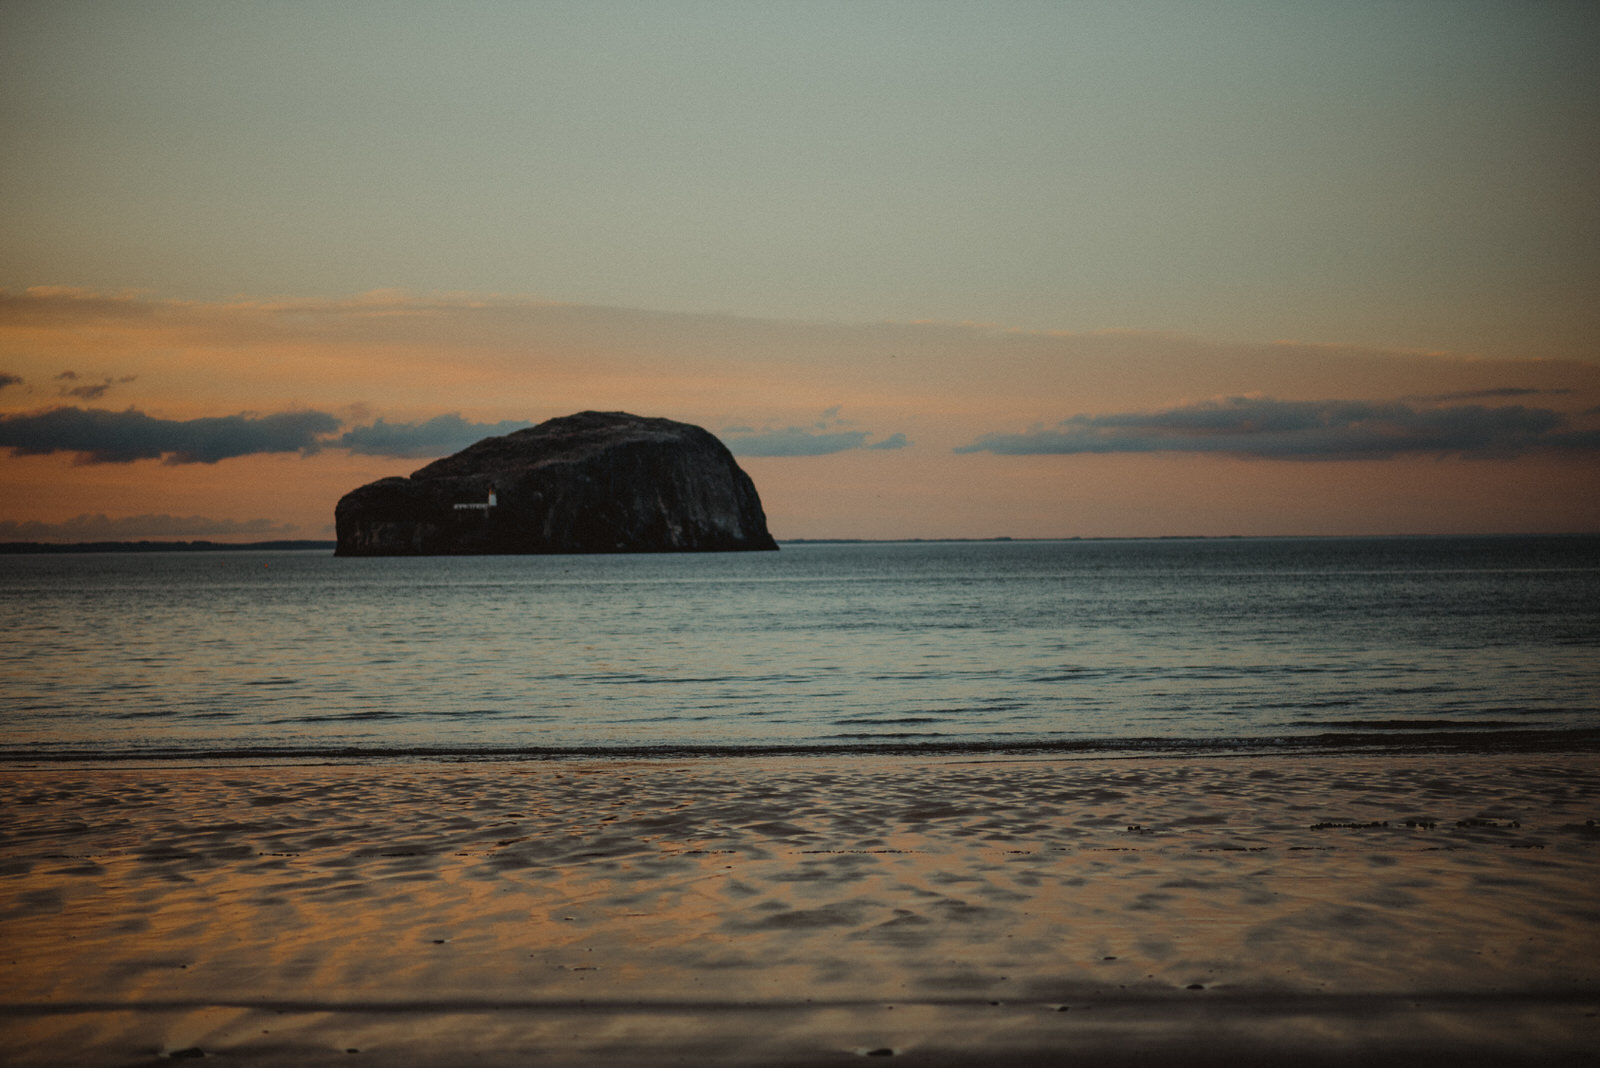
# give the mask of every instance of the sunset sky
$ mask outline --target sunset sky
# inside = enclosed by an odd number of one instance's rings
[[[0,23],[0,540],[329,538],[339,495],[496,433],[589,408],[693,421],[719,434],[754,479],[781,538],[1600,531],[1600,4],[1582,2],[712,3],[100,2],[5,0]]]

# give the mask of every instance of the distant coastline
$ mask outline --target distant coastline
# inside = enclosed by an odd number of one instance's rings
[[[0,554],[134,553],[151,552],[323,550],[332,553],[336,543],[332,540],[276,540],[242,543],[226,543],[203,540],[189,541],[108,541],[65,543],[27,542],[0,542]]]
[[[1351,540],[1493,538],[1592,538],[1600,535],[1600,531],[1588,532],[1509,532],[1481,533],[1305,534],[1171,534],[1139,535],[1070,535],[1031,537],[1017,536],[967,537],[839,538],[777,538],[779,545],[832,544],[880,544],[1045,542],[1166,541],[1320,540],[1337,539]]]

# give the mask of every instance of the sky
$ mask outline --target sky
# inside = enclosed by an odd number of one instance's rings
[[[624,410],[698,423],[723,438],[755,480],[777,538],[1370,534],[1600,531],[1600,4],[1551,2],[726,3],[116,2],[2,0],[0,21],[0,540],[328,538],[339,495],[496,434],[583,409]]]

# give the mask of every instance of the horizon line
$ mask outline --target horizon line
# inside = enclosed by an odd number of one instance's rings
[[[1500,531],[1494,532],[1322,533],[1300,534],[1190,534],[1096,535],[952,537],[807,537],[773,538],[780,545],[873,544],[935,544],[1076,542],[1081,541],[1298,540],[1477,538],[1600,538],[1600,531]],[[229,542],[204,539],[131,539],[123,540],[65,541],[0,541],[0,555],[109,552],[246,551],[333,551],[337,546],[337,539],[274,539],[245,542]],[[583,555],[587,554],[484,554],[480,555]],[[606,555],[683,555],[626,553]]]

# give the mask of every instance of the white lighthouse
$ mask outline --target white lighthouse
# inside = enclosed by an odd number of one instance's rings
[[[488,490],[486,502],[460,503],[454,504],[453,508],[458,511],[482,511],[486,512],[497,505],[497,494],[491,483]]]

